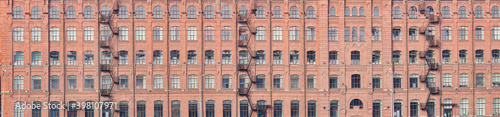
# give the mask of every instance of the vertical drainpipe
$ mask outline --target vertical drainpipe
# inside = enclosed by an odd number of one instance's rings
[[[166,26],[165,30],[167,30],[167,34],[166,37],[168,38],[164,38],[166,43],[165,45],[167,45],[166,49],[168,54],[165,54],[167,59],[165,60],[167,60],[165,64],[166,64],[166,76],[163,78],[167,78],[167,85],[163,85],[168,87],[163,87],[166,89],[167,93],[167,101],[165,101],[168,108],[167,109],[166,107],[167,111],[163,110],[168,115],[166,116],[170,115],[170,112],[172,112],[167,110],[172,110],[171,109],[170,100],[170,86],[171,88],[170,81],[170,56],[168,55],[172,55],[170,53],[170,49],[168,45],[169,45],[170,39],[170,34],[169,17],[170,19],[169,10],[169,5],[168,0],[166,0],[165,7],[167,12],[164,13],[168,13],[165,16],[166,21]]]
[[[136,54],[135,47],[136,38],[135,37],[136,35],[135,30],[136,32],[135,23],[135,0],[129,0],[132,2],[131,5],[131,10],[132,12],[130,14],[131,17],[128,18],[132,18],[128,20],[131,21],[132,25],[132,51],[128,53],[133,53],[132,56],[132,75],[131,79],[133,79],[132,92],[133,96],[132,98],[132,102],[133,106],[132,107],[136,107],[136,87],[137,82],[136,77],[136,57],[133,56]],[[136,109],[133,109],[132,114],[133,115],[135,115],[136,111]],[[130,88],[130,84],[129,82],[129,86]],[[132,106],[128,106],[130,107]]]
[[[65,31],[66,24],[65,26],[66,22],[65,21],[67,17],[65,17],[66,13],[66,8],[65,10],[66,5],[64,0],[63,1],[63,10],[65,15],[63,17],[62,23],[62,27],[59,31],[63,30],[62,31],[62,33],[63,37],[61,38],[60,39],[61,35],[59,35],[59,41],[63,41],[62,42],[61,46],[63,51],[61,53],[60,51],[59,57],[62,58],[68,59],[67,56],[60,56],[63,55],[67,55],[66,50],[65,41],[66,43],[66,29]],[[67,85],[66,68],[67,64],[66,64],[64,59],[60,59],[59,58],[60,64],[64,65],[62,66],[63,70],[62,77],[60,77],[60,79],[64,79],[63,81],[63,85],[61,88],[59,85],[59,88],[62,92],[63,90],[63,103],[66,104],[66,88],[65,88]],[[66,107],[63,111],[64,115],[66,115],[67,109]],[[75,11],[76,18],[74,19],[76,20],[78,13]],[[62,62],[60,61],[62,60]]]
[[[303,51],[305,56],[304,57],[303,73],[304,79],[304,90],[303,94],[304,102],[303,100],[304,110],[304,116],[306,115],[307,111],[307,93],[307,76],[306,72],[307,68],[307,59],[306,42],[305,43],[306,36],[305,29],[306,21],[305,23],[306,15],[305,8],[306,6],[304,0],[301,0],[302,6],[302,16],[303,28],[302,33],[303,33],[302,37],[303,47]]]
[[[273,45],[271,37],[270,35],[269,44],[269,50],[270,57],[269,55],[271,62],[270,60],[269,65],[270,71],[268,73],[271,80],[269,84],[269,93],[270,97],[269,97],[271,106],[274,102],[273,101],[272,89],[275,87],[272,87],[272,82],[271,82],[273,78],[273,67],[272,56],[273,54],[272,43]],[[269,19],[270,31],[272,31],[272,17],[273,13],[272,11],[273,7],[271,0],[268,0],[269,9],[270,15]],[[256,70],[257,72],[257,67],[255,67],[254,73],[255,81],[256,79],[256,74],[257,76]],[[267,114],[271,114],[275,111],[271,111],[270,113]],[[254,49],[254,54],[255,52],[256,54],[256,50]],[[250,25],[248,25],[248,26],[250,30]],[[254,47],[255,49],[256,48],[255,45],[254,43]],[[253,3],[252,6],[254,6]],[[283,14],[278,14],[281,15]],[[257,64],[256,62],[255,64]],[[266,109],[267,111],[267,108]]]
[[[205,68],[205,59],[201,59],[201,76],[199,81],[200,87],[198,87],[199,89],[199,96],[198,107],[200,107],[198,110],[198,115],[201,117],[202,117],[203,113],[204,113],[203,108],[204,101],[203,100],[204,88]],[[201,52],[200,52],[201,57],[198,58],[205,58],[204,43],[204,25],[203,21],[204,17],[204,7],[203,0],[199,0],[200,4],[200,10],[201,12],[200,19],[199,19],[201,23],[201,38],[203,39],[200,39],[201,43]]]
[[[441,28],[441,24],[442,20],[441,22],[442,17],[436,13],[433,13],[439,18],[439,22],[437,30],[438,30],[440,38],[441,36],[442,38],[442,31],[440,30]],[[438,0],[438,10],[439,14],[442,14],[441,9],[440,11],[441,7],[441,0]],[[442,115],[444,110],[444,106],[439,106],[440,110],[439,113],[440,111],[439,115]],[[443,102],[442,95],[442,90],[441,93],[439,95],[439,100],[441,100],[440,103],[442,105],[441,103]],[[442,72],[439,71],[442,71],[442,67],[440,70],[438,67],[438,73],[435,74],[438,74],[439,73],[440,76],[442,76]],[[442,53],[439,55],[441,56],[437,56],[436,58],[440,58],[437,60],[442,60]],[[439,53],[441,52],[442,52],[442,45],[441,47],[441,45],[437,45],[439,46]],[[439,38],[434,37],[435,40]],[[436,85],[434,82],[434,86],[436,87]],[[436,19],[436,16],[435,17]]]
[[[394,97],[395,93],[394,88],[394,75],[395,71],[394,69],[394,65],[392,64],[390,69],[391,75],[390,79],[391,83],[391,109],[390,113],[391,111],[391,117],[394,117]],[[390,28],[392,32],[393,19],[391,14],[389,18],[392,20],[390,20],[391,26]],[[392,40],[390,37],[389,41],[391,42],[391,48],[390,46],[391,50],[395,49],[393,47],[394,45]],[[392,12],[393,5],[394,5],[392,1],[391,0],[391,5],[390,9]],[[382,31],[382,28],[381,29]]]
[[[101,102],[100,90],[101,88],[101,78],[100,63],[101,49],[99,44],[101,44],[100,42],[102,37],[101,36],[101,27],[100,23],[101,15],[101,6],[100,0],[96,0],[97,4],[97,14],[98,14],[96,18],[97,18],[97,31],[98,39],[97,37],[98,46],[97,57],[94,57],[94,59],[97,58],[97,62],[95,62],[98,67],[97,78],[98,79],[97,82],[99,85],[96,86],[98,91],[97,96],[97,102]],[[100,108],[99,110],[98,108],[98,113],[102,113]]]
[[[238,23],[238,14],[237,16],[238,10],[238,2],[236,0],[232,0],[235,4],[233,5],[234,11],[235,12],[230,14],[236,14],[235,17],[236,20],[234,21],[235,25],[236,34],[234,40],[235,40],[234,42],[236,46],[235,47],[235,51],[236,55],[240,55],[238,53],[238,40],[239,36]],[[235,93],[236,105],[236,110],[240,110],[239,109],[240,106],[237,105],[240,105],[238,87],[239,89],[239,72],[238,67],[237,67],[239,62],[238,61],[238,56],[233,57],[236,58],[235,64],[236,72],[236,80],[233,81],[238,81],[237,85],[235,85],[235,89],[236,89]],[[239,115],[239,112],[241,111],[236,111],[236,115]],[[233,18],[232,16],[231,18]]]
[[[473,55],[474,57],[475,53],[474,48],[475,48],[474,43],[476,39],[475,38],[475,27],[474,22],[475,18],[474,5],[474,0],[471,0],[470,2],[471,7],[470,8],[472,13],[471,18],[472,27],[472,32],[471,47]],[[478,108],[476,107],[475,90],[476,85],[475,84],[475,60],[471,61],[472,70],[472,74],[471,74],[473,78],[472,77],[472,81],[473,83],[471,84],[472,90],[472,102],[473,109],[474,109]],[[477,111],[474,110],[473,113],[473,115],[476,115]],[[484,29],[483,30],[484,32]],[[484,34],[483,35],[484,37]]]
[[[49,18],[47,18],[47,31],[48,29],[47,33],[48,51],[49,56],[47,60],[48,62],[47,66],[48,70],[47,71],[47,75],[49,76],[47,80],[48,81],[47,84],[51,83],[50,82],[50,9],[51,3],[50,5],[50,0],[48,0],[48,5],[47,5],[49,8]],[[47,88],[47,92],[48,92],[46,96],[47,96],[47,102],[50,102],[50,97],[51,93],[50,89],[50,85],[48,85]],[[49,116],[49,113],[47,113],[47,116]],[[60,14],[59,12],[58,14]]]

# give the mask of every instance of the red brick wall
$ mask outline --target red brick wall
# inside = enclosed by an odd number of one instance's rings
[[[111,102],[129,101],[129,114],[135,115],[137,101],[147,101],[147,116],[153,116],[153,102],[161,99],[164,103],[164,116],[170,115],[170,101],[181,100],[181,116],[188,116],[188,100],[197,100],[204,105],[207,100],[215,100],[216,116],[222,115],[222,100],[232,100],[232,116],[239,115],[239,100],[248,100],[236,92],[239,85],[238,75],[245,74],[236,69],[239,50],[245,50],[236,45],[238,40],[237,9],[243,5],[252,9],[262,5],[266,10],[266,18],[250,20],[253,26],[263,26],[266,30],[266,41],[250,41],[250,50],[266,50],[266,64],[252,66],[250,76],[264,74],[266,78],[266,89],[256,89],[254,84],[250,95],[253,105],[259,100],[266,100],[269,106],[276,100],[283,100],[284,116],[290,116],[290,100],[300,100],[300,116],[306,116],[307,112],[306,105],[309,100],[317,100],[317,115],[329,115],[329,101],[339,100],[339,111],[341,116],[372,116],[372,100],[382,100],[382,116],[389,116],[391,111],[391,69],[397,74],[402,74],[402,89],[395,89],[395,99],[403,101],[403,116],[410,116],[410,100],[416,99],[425,104],[429,92],[424,83],[419,82],[419,88],[409,88],[409,74],[426,75],[426,68],[424,59],[419,59],[418,65],[408,64],[408,52],[412,50],[423,51],[428,47],[424,35],[419,35],[418,41],[408,41],[408,27],[426,27],[425,15],[419,14],[419,19],[407,19],[407,9],[411,6],[418,7],[419,1],[396,1],[386,0],[370,1],[364,0],[334,1],[321,0],[315,1],[242,1],[216,0],[198,1],[190,0],[174,1],[152,0],[121,0],[119,4],[128,7],[129,18],[116,20],[116,27],[128,26],[129,41],[119,41],[114,51],[125,50],[129,52],[129,65],[114,66],[114,75],[129,75],[129,90],[113,89]],[[6,69],[2,91],[13,91],[6,94],[4,112],[5,116],[13,116],[12,104],[18,100],[18,91],[13,88],[13,76],[24,75],[24,91],[21,91],[21,101],[52,101],[75,102],[92,101],[106,101],[110,98],[100,96],[97,90],[100,86],[99,76],[104,75],[99,69],[100,55],[98,43],[100,30],[97,15],[92,19],[83,19],[83,9],[90,5],[96,13],[103,6],[113,6],[113,0],[68,0],[50,1],[34,0],[28,1],[14,0],[14,2],[0,1],[1,6],[5,10],[0,11],[1,21],[2,69]],[[452,14],[452,19],[443,19],[440,23],[435,25],[435,35],[439,40],[442,26],[452,26],[452,41],[441,41],[441,48],[434,48],[436,61],[440,62],[442,50],[452,50],[452,64],[442,65],[440,70],[431,72],[436,75],[436,87],[442,87],[441,74],[450,73],[453,77],[453,88],[442,88],[441,95],[431,95],[430,99],[436,99],[436,115],[442,115],[441,102],[448,97],[458,104],[460,99],[469,98],[470,115],[475,115],[475,99],[486,98],[486,115],[492,115],[492,100],[500,95],[492,85],[492,74],[500,72],[500,66],[491,63],[491,50],[500,48],[500,42],[491,40],[491,26],[498,26],[500,19],[493,18],[487,13],[483,19],[475,19],[470,13],[467,19],[458,19],[458,7],[465,6],[472,13],[475,6],[483,6],[484,12],[490,12],[491,6],[498,6],[500,2],[488,1],[426,1],[424,5],[433,7],[436,14],[441,12],[442,6],[450,6]],[[289,12],[290,7],[295,6],[299,8],[301,13],[305,13],[305,9],[310,6],[316,9],[316,19],[303,19],[304,15],[299,19],[290,19],[286,13],[282,19],[272,19],[271,13],[274,6],[280,6],[283,12]],[[365,42],[344,42],[344,27],[365,27]],[[16,5],[22,7],[25,13],[29,13],[32,6],[39,6],[42,12],[42,19],[31,19],[25,14],[23,19],[13,19],[12,15],[8,15]],[[191,4],[197,8],[198,15],[196,19],[187,19],[186,14],[181,14],[181,19],[169,19],[167,14],[172,6],[178,6],[183,13]],[[205,6],[213,6],[216,12],[220,12],[224,5],[231,7],[232,19],[222,19],[220,14],[216,14],[214,19],[204,19],[201,13]],[[364,7],[366,16],[361,17],[344,16],[344,7]],[[42,31],[42,42],[30,42],[30,27],[40,27]],[[31,60],[30,54],[34,51],[42,51],[42,66],[27,65]],[[215,29],[215,41],[204,41],[203,27],[212,25]],[[77,90],[66,90],[65,80],[68,75],[77,75]],[[469,41],[458,41],[458,26],[469,26]],[[60,27],[60,42],[49,42],[49,27]],[[180,50],[180,65],[169,65],[169,50]],[[288,36],[290,26],[298,26],[300,30],[300,41],[289,41]],[[13,42],[13,31],[14,27],[24,27],[24,42]],[[163,41],[152,41],[152,29],[155,25],[163,27]],[[283,41],[272,41],[272,29],[275,25],[283,27]],[[305,41],[305,27],[316,26],[316,41]],[[66,27],[77,27],[77,42],[66,41]],[[13,66],[13,54],[17,51],[24,51],[24,66]],[[221,29],[224,25],[232,28],[232,41],[221,41]],[[146,89],[135,89],[134,77],[138,75],[146,75]],[[146,41],[136,41],[134,33],[137,26],[146,27]],[[300,54],[300,65],[289,65],[289,55],[291,50],[298,50]],[[53,75],[60,76],[60,90],[49,90],[49,78]],[[402,41],[391,41],[391,27],[402,27]],[[143,49],[146,53],[146,65],[135,65],[135,53]],[[215,64],[204,64],[204,50],[215,50]],[[49,51],[60,51],[60,65],[49,65]],[[170,89],[170,75],[181,75],[181,89]],[[204,89],[204,75],[215,75],[215,89]],[[306,89],[306,75],[317,75],[317,89]],[[42,76],[42,90],[31,90],[31,76]],[[283,54],[283,65],[272,65],[273,50],[281,50]],[[485,50],[485,64],[473,64],[476,49]],[[163,50],[163,65],[151,64],[154,50]],[[180,41],[170,41],[169,27],[180,26]],[[458,64],[458,50],[468,49],[469,64]],[[283,89],[273,89],[272,75],[283,74]],[[382,89],[372,89],[371,75],[382,74]],[[382,31],[381,41],[371,41],[370,27],[380,27]],[[65,56],[68,51],[77,51],[77,65],[67,65]],[[458,77],[460,73],[469,73],[469,88],[458,87],[459,82]],[[197,26],[197,41],[187,41],[187,26]],[[338,27],[338,42],[328,42],[328,27]],[[223,50],[232,50],[232,65],[221,65]],[[376,50],[381,51],[382,65],[371,65],[371,52]],[[475,26],[484,26],[484,41],[474,41],[474,30]],[[94,41],[83,41],[84,27],[94,27]],[[339,65],[328,65],[328,51],[338,51]],[[350,51],[361,51],[361,65],[351,65]],[[187,75],[198,75],[198,89],[188,89]],[[222,77],[225,73],[232,75],[232,89],[222,89]],[[290,77],[293,73],[300,75],[300,89],[290,89]],[[164,89],[153,89],[153,75],[163,75]],[[193,65],[186,64],[188,50],[197,50],[197,64]],[[94,65],[84,65],[83,55],[85,51],[94,51]],[[475,73],[485,73],[485,87],[475,88]],[[398,65],[391,64],[392,51],[397,50],[402,52],[402,64]],[[63,12],[70,6],[76,7],[77,19],[65,19]],[[361,88],[351,88],[350,76],[354,74],[361,74]],[[156,5],[163,7],[163,19],[153,19],[150,13]],[[137,6],[143,6],[146,10],[147,15],[145,19],[136,19],[133,14]],[[94,90],[84,89],[84,78],[87,74],[94,76]],[[328,75],[339,75],[339,88],[329,89]],[[306,65],[306,51],[316,51],[316,65]],[[402,9],[403,19],[391,19],[391,8],[397,6]],[[360,99],[363,103],[363,109],[349,109],[349,102],[354,99]],[[49,19],[48,13],[51,6],[59,7],[59,19]],[[379,7],[381,16],[372,16],[373,7]],[[336,16],[328,16],[331,6],[336,8]],[[459,109],[457,105],[453,110],[453,115],[459,116]],[[42,116],[48,116],[49,110],[42,110]],[[420,117],[426,115],[427,111],[419,110]],[[272,109],[267,109],[268,116],[272,116]],[[78,115],[83,116],[85,111],[79,110]],[[25,110],[25,115],[30,115],[31,110]],[[95,115],[100,115],[100,111],[95,109]],[[67,111],[60,111],[62,115]]]

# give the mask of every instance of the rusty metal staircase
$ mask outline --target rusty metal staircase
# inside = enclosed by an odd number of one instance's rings
[[[111,34],[108,38],[104,39],[101,37],[99,40],[99,44],[98,44],[101,51],[109,51],[111,56],[111,62],[107,62],[105,63],[100,61],[99,64],[99,68],[100,72],[110,76],[111,78],[112,84],[111,82],[110,87],[105,87],[107,88],[102,87],[99,91],[100,92],[100,96],[108,98],[107,102],[113,102],[111,94],[115,85],[119,85],[119,80],[117,76],[115,76],[113,67],[113,63],[117,63],[119,56],[117,52],[115,50],[116,43],[118,39],[118,27],[116,26],[115,25],[113,21],[115,17],[118,13],[119,5],[117,0],[116,2],[113,6],[111,13],[104,14],[100,13],[99,21],[100,25],[103,25],[100,27],[109,27]],[[115,112],[119,112],[119,110],[115,110],[116,107],[112,107],[111,110],[109,117],[113,117],[114,113]]]
[[[426,13],[426,9],[425,4],[422,0],[419,5],[419,8],[420,14],[426,14],[427,19],[424,23],[426,24],[422,25],[426,27],[419,27],[419,34],[424,35],[426,43],[424,43],[424,51],[420,51],[418,57],[425,60],[426,67],[425,74],[426,75],[420,75],[419,77],[419,81],[428,85],[428,77],[430,73],[430,71],[435,71],[439,70],[440,67],[438,63],[435,63],[433,52],[432,49],[436,49],[440,48],[440,41],[438,41],[432,31],[434,31],[426,29],[429,27],[439,23],[440,22],[440,18],[438,15],[434,14]],[[420,103],[420,106],[421,110],[426,110],[428,101],[429,100],[431,95],[439,95],[440,93],[440,89],[434,85],[432,86],[426,86],[429,92],[425,103]]]
[[[251,117],[254,111],[267,111],[267,108],[270,108],[270,105],[256,105],[256,106],[252,103],[250,95],[250,91],[253,85],[257,83],[256,77],[252,75],[250,68],[251,64],[254,59],[256,59],[256,53],[252,51],[252,50],[249,44],[251,39],[256,36],[256,28],[251,26],[249,23],[252,15],[248,14],[250,15],[238,15],[237,18],[237,22],[239,30],[239,36],[237,42],[237,44],[239,48],[239,50],[246,50],[248,53],[247,57],[247,62],[244,62],[238,61],[237,67],[237,71],[244,74],[248,75],[249,82],[248,83],[248,87],[239,87],[238,90],[238,95],[246,97],[249,103],[250,109],[253,111],[251,111],[249,116]],[[251,14],[255,14],[256,9],[252,9],[252,10]]]

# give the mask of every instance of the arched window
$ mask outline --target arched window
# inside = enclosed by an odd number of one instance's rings
[[[138,50],[137,52],[136,50],[136,64],[145,64],[146,62],[146,52],[142,50]]]
[[[34,65],[41,65],[41,52],[37,51],[35,51],[31,53],[31,64]]]
[[[13,112],[14,116],[15,117],[24,117],[24,111],[25,109],[19,107],[23,107],[21,106],[25,104],[24,103],[20,101],[16,101],[18,102],[15,102],[12,108],[14,108],[14,114]]]
[[[40,19],[41,17],[40,13],[41,14],[40,8],[36,6],[32,8],[31,11],[31,19]]]
[[[330,7],[330,11],[329,16],[336,16],[336,11],[335,7]]]
[[[180,108],[181,104],[180,104],[181,102],[177,100],[175,100],[171,102],[171,117],[180,117],[181,113],[180,112]]]
[[[101,15],[106,16],[107,16],[111,14],[111,9],[107,6],[103,6],[105,7],[102,7],[101,11]]]
[[[205,64],[214,64],[214,51],[212,50],[206,50],[205,53]]]
[[[300,17],[299,14],[299,10],[296,6],[292,6],[290,9],[290,18],[295,19],[299,18]]]
[[[307,64],[316,64],[316,52],[314,51],[307,51],[307,62],[306,60]]]
[[[430,15],[434,15],[434,12],[433,7],[429,6],[427,8],[426,6],[425,14],[426,18],[430,17]]]
[[[94,17],[93,12],[93,8],[89,6],[86,6],[84,9],[84,18],[87,19],[92,19]]]
[[[71,51],[67,52],[67,64],[70,65],[76,65],[77,63],[77,52],[75,51]]]
[[[127,101],[120,101],[119,104],[119,110],[122,110],[118,112],[119,116],[124,117],[130,116],[129,115],[129,110],[128,112],[129,108],[129,102]]]
[[[155,19],[159,19],[163,18],[163,14],[162,16],[163,12],[163,10],[161,6],[155,6],[153,10],[153,18]]]
[[[261,6],[259,6],[257,7],[256,16],[258,18],[265,18],[265,8]]]
[[[207,19],[211,19],[214,18],[214,10],[212,6],[206,6],[205,9],[204,13],[204,17]]]
[[[447,6],[445,6],[443,7],[441,13],[442,11],[442,18],[451,18],[451,12],[449,7]]]
[[[460,7],[459,8],[459,13],[458,11],[459,17],[460,18],[467,18],[467,8],[463,6],[462,6]]]
[[[242,17],[246,18],[248,15],[248,8],[245,6],[241,6],[239,9],[239,13],[238,14]]]
[[[359,109],[363,109],[363,104],[361,100],[357,99],[353,99],[350,103],[350,109],[352,109],[356,106],[360,107],[359,108]]]
[[[308,100],[307,107],[307,113],[308,117],[316,117],[317,113],[316,115],[316,101],[312,100],[310,100],[309,102]]]
[[[51,51],[53,52],[50,52],[50,65],[59,65],[59,52],[55,51]]]
[[[357,9],[357,7],[352,7],[352,11],[350,12],[352,12],[352,16],[358,16]]]
[[[145,8],[142,6],[138,6],[136,9],[136,18],[139,19],[144,19],[145,17]]]
[[[67,8],[66,13],[66,18],[71,19],[77,18],[76,17],[76,9],[73,7],[71,6]]]
[[[346,16],[350,16],[350,11],[349,7],[345,7],[344,10],[344,15]]]
[[[170,18],[172,19],[176,19],[180,18],[179,12],[180,12],[178,7],[176,6],[172,6],[170,10]]]
[[[484,62],[484,50],[476,50],[475,53],[475,63],[478,64],[483,64]]]
[[[188,58],[188,64],[196,64],[197,62],[197,51],[193,50],[189,50],[188,53],[187,60]]]
[[[373,12],[373,16],[379,16],[379,8],[378,7],[374,7]]]
[[[153,105],[154,109],[154,117],[162,117],[163,115],[163,110],[164,112],[163,107],[163,101],[159,100],[155,101],[154,102],[154,107]]]
[[[401,11],[400,7],[394,7],[392,10],[392,18],[395,19],[400,19],[401,17]]]
[[[282,11],[281,7],[277,6],[273,8],[273,14],[272,12],[273,18],[282,18]]]
[[[416,7],[415,6],[411,6],[409,9],[409,17],[410,19],[414,19],[418,18],[418,11]]]
[[[58,7],[53,6],[53,7],[50,8],[49,18],[52,19],[58,19],[59,17],[59,11]]]
[[[311,6],[309,6],[308,8],[307,6],[306,13],[307,18],[316,18],[316,15],[315,8]]]
[[[23,19],[24,17],[23,9],[19,6],[18,6],[14,8],[13,18],[16,19]]]
[[[483,18],[483,8],[481,6],[477,6],[475,9],[474,14],[476,19],[477,18]]]
[[[189,19],[193,19],[197,18],[197,11],[196,7],[192,6],[189,6],[187,10],[187,18]]]
[[[273,64],[282,64],[282,51],[278,50],[274,50],[276,51],[273,51]]]
[[[495,6],[494,5],[491,9],[491,12],[492,18],[500,18],[500,11],[499,7]]]
[[[128,8],[125,6],[121,6],[119,9],[119,14],[118,15],[120,19],[124,19],[128,18]]]
[[[360,7],[359,10],[359,16],[365,16],[365,11],[364,7]]]
[[[228,18],[228,19],[231,18],[231,13],[232,15],[231,10],[232,9],[228,6],[224,6],[222,9],[222,18],[225,18],[223,19]]]

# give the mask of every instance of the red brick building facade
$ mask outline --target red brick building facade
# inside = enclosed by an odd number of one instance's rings
[[[76,116],[100,117],[128,115],[142,117],[146,116],[165,117],[195,116],[208,117],[252,116],[299,117],[349,117],[372,116],[376,117],[397,116],[500,116],[500,17],[500,1],[490,0],[323,0],[168,0],[0,0],[1,29],[2,67],[6,71],[2,76],[2,91],[6,91],[3,104],[5,116]],[[70,104],[84,102],[109,102],[116,102],[117,107],[109,110],[96,108],[90,109],[14,109],[14,105],[35,103]]]

